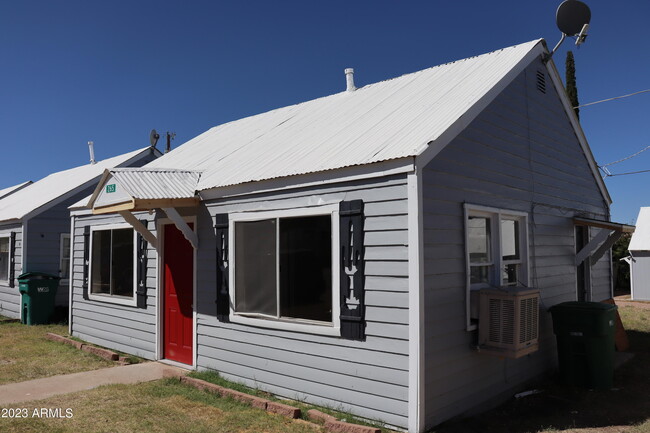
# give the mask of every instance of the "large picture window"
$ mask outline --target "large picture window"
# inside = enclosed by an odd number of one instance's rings
[[[10,252],[10,238],[6,237],[2,237],[0,240],[0,281],[7,282],[9,278]]]
[[[134,297],[134,232],[132,228],[93,229],[91,238],[90,279],[90,297],[94,296],[98,299],[114,298],[118,300],[132,301]]]
[[[293,215],[278,211],[277,215],[267,213],[260,219],[247,215],[234,218],[231,225],[234,244],[231,253],[234,259],[233,275],[234,279],[233,308],[235,316],[267,320],[267,322],[277,322],[333,326],[337,320],[334,287],[336,262],[333,257],[335,240],[332,213],[308,215]]]

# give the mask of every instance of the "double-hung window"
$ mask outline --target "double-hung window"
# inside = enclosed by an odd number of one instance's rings
[[[10,252],[10,237],[0,237],[0,281],[5,282],[9,281]]]
[[[70,234],[66,233],[62,233],[60,236],[60,258],[59,275],[63,284],[69,280],[70,262]]]
[[[489,287],[518,286],[529,286],[528,273],[528,251],[527,214],[522,212],[490,208],[465,204],[465,231],[466,237],[468,324],[469,318],[471,291]]]
[[[90,286],[89,295],[90,299],[99,300],[130,305],[135,305],[134,289],[135,285],[135,256],[134,252],[135,244],[135,237],[134,230],[128,226],[121,225],[108,227],[99,227],[91,229],[90,264]]]
[[[338,206],[323,206],[314,208],[267,212],[236,213],[230,215],[231,275],[230,281],[234,282],[231,301],[232,321],[276,328],[331,334],[337,331],[339,319],[338,292]]]

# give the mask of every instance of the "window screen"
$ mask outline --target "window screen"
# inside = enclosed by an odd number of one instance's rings
[[[134,256],[133,229],[121,229],[94,231],[92,235],[91,276],[91,293],[127,297],[133,297],[133,291],[134,267],[133,262]]]
[[[10,242],[9,238],[0,238],[0,281],[7,281],[9,277],[9,262],[10,256],[9,252]]]
[[[239,313],[260,314],[277,318],[332,322],[332,250],[331,215],[318,216],[278,218],[249,222],[235,222],[235,311]]]

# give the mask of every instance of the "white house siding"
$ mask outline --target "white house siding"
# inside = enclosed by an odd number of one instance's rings
[[[278,395],[351,411],[367,418],[377,419],[399,426],[407,426],[408,386],[408,319],[407,202],[406,177],[402,175],[370,181],[341,184],[291,192],[262,194],[238,199],[219,200],[208,203],[207,212],[199,214],[200,242],[197,267],[198,277],[198,369],[216,369],[226,378],[266,390]],[[366,311],[366,341],[361,342],[305,333],[276,330],[216,321],[216,289],[214,215],[249,210],[269,210],[299,208],[320,203],[334,203],[361,198],[365,204]]]
[[[633,257],[633,261],[630,265],[631,273],[631,295],[633,300],[637,300],[650,301],[650,252],[646,251],[632,251]]]
[[[550,315],[545,312],[553,304],[576,299],[575,243],[573,217],[578,214],[589,218],[608,219],[608,210],[550,78],[546,76],[546,95],[538,90],[536,72],[546,70],[541,61],[536,61],[516,78],[452,143],[423,169],[425,309],[425,411],[426,425],[431,426],[465,412],[468,407],[484,407],[510,395],[512,389],[541,374],[555,364],[555,347]],[[527,212],[529,216],[530,284],[541,290],[542,302],[540,351],[516,360],[505,360],[477,353],[471,347],[475,340],[475,332],[466,332],[465,305],[466,282],[463,203]],[[593,301],[610,297],[609,253],[592,269]]]
[[[21,296],[18,290],[18,281],[15,279],[15,286],[10,288],[8,282],[0,282],[0,315],[12,318],[21,318],[20,311]],[[10,237],[11,232],[15,232],[15,246],[14,255],[15,259],[14,268],[14,276],[17,278],[22,272],[23,232],[21,224],[8,224],[0,227],[0,237]]]
[[[73,336],[77,337],[89,342],[149,359],[155,359],[156,319],[157,292],[156,288],[157,272],[157,257],[155,249],[149,245],[148,254],[147,283],[147,309],[83,299],[83,288],[84,227],[90,225],[94,227],[109,224],[125,223],[119,215],[108,215],[106,216],[77,216],[75,220],[73,243],[73,288],[71,332]],[[154,225],[151,221],[148,226],[151,231],[155,234]],[[147,219],[146,215],[138,215],[138,219]]]

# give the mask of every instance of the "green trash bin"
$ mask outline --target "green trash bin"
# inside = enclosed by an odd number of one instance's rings
[[[44,324],[48,323],[54,311],[55,298],[59,283],[60,277],[40,272],[29,272],[21,274],[18,278],[19,286],[19,290],[21,294],[22,317],[21,322],[27,325]]]
[[[615,321],[617,305],[595,302],[565,302],[554,306],[550,308],[553,320],[553,327],[557,342],[560,377],[565,384],[594,389],[611,389],[613,382],[615,338]]]

